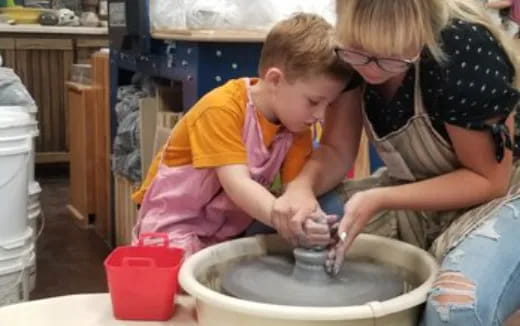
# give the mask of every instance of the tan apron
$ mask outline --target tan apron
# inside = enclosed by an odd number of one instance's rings
[[[423,104],[419,76],[419,68],[416,64],[414,107],[414,116],[401,128],[383,137],[378,137],[366,115],[364,105],[363,112],[365,131],[386,166],[367,178],[359,180],[350,180],[345,182],[341,188],[344,199],[350,198],[356,192],[376,187],[396,185],[419,181],[449,173],[461,167],[451,144],[438,133],[433,126]],[[479,206],[467,209],[439,212],[402,210],[381,212],[370,220],[364,232],[396,238],[428,250],[440,261],[453,248],[466,238],[470,233],[495,214],[497,210],[512,200],[520,198],[520,164],[515,164],[510,189],[507,195]]]

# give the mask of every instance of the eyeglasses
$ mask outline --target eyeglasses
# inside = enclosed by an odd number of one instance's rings
[[[336,55],[343,61],[349,64],[354,65],[366,65],[371,62],[375,62],[378,67],[383,70],[387,72],[394,73],[402,72],[408,69],[410,65],[416,62],[420,56],[420,52],[415,58],[409,59],[400,59],[384,58],[380,58],[373,56],[369,56],[360,52],[348,49],[340,48],[338,46],[335,50]]]

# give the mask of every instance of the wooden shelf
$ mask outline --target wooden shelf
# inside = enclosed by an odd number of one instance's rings
[[[81,27],[59,26],[44,26],[37,24],[22,24],[16,25],[0,24],[0,33],[23,33],[46,34],[62,34],[85,35],[108,35],[108,28],[104,27]]]
[[[67,99],[65,95],[66,86],[65,82],[70,79],[72,65],[76,63],[90,63],[91,55],[100,49],[109,46],[107,36],[81,35],[66,34],[71,28],[54,27],[48,34],[48,28],[37,25],[28,25],[26,29],[20,29],[24,25],[10,26],[0,25],[0,53],[4,60],[4,65],[14,70],[36,102],[40,134],[36,141],[37,163],[60,163],[69,161],[68,154],[70,150],[68,132],[68,111],[66,107]],[[60,31],[59,35],[51,31]]]
[[[36,163],[39,164],[60,163],[67,163],[70,161],[70,157],[68,152],[39,152],[37,153],[36,154]]]
[[[255,30],[156,30],[151,32],[152,38],[167,40],[190,41],[219,42],[263,42],[267,34],[267,31]]]

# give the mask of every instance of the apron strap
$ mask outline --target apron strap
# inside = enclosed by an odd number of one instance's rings
[[[173,129],[170,132],[170,134],[167,139],[161,151],[160,159],[159,163],[159,167],[160,166],[164,165],[164,156],[167,149],[171,140],[173,132],[172,133]]]
[[[421,88],[420,75],[420,60],[414,64],[415,73],[414,90],[414,114],[415,116],[427,114],[426,109],[425,111],[424,105]]]

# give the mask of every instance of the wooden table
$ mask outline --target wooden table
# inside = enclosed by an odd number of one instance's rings
[[[172,320],[165,322],[141,322],[119,321],[113,317],[110,296],[107,294],[88,294],[84,295],[76,295],[52,298],[43,300],[33,301],[15,305],[0,308],[0,325],[17,326],[196,326],[195,316],[194,301],[191,297],[183,296],[177,297],[177,306],[175,315]]]

